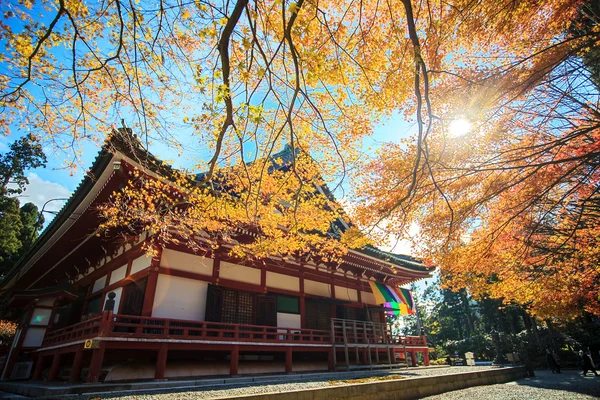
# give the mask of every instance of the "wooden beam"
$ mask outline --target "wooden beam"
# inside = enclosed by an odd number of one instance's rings
[[[239,347],[238,345],[234,345],[232,351],[231,350],[230,369],[230,375],[235,377],[238,373],[239,363]]]
[[[291,373],[292,371],[292,349],[293,348],[289,347],[286,349],[285,358],[285,372],[287,373]]]
[[[306,315],[305,300],[304,279],[302,276],[300,279],[300,291],[299,304],[301,323],[301,328],[304,329],[306,328]]]
[[[158,270],[151,269],[148,276],[142,309],[142,316],[151,317],[152,313],[158,279],[159,274]]]
[[[162,343],[158,351],[156,364],[155,369],[155,379],[160,380],[165,379],[166,368],[168,355],[168,343]]]
[[[99,348],[93,350],[89,368],[89,371],[86,383],[97,383],[100,377],[102,366],[105,350],[105,342],[101,340]]]
[[[56,352],[53,357],[52,363],[50,369],[48,377],[48,381],[53,381],[57,380],[58,376],[59,376],[61,359],[62,358],[62,354],[58,352]]]
[[[40,380],[42,377],[43,368],[45,359],[45,355],[43,353],[39,353],[36,359],[35,369],[34,370],[32,378],[34,380]]]
[[[83,350],[81,344],[74,353],[74,359],[69,380],[69,383],[75,383],[80,381],[81,375],[81,371],[83,363]]]

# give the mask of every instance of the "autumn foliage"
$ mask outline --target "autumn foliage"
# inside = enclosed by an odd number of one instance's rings
[[[213,239],[229,239],[241,228],[260,233],[259,241],[235,245],[237,255],[262,257],[273,253],[299,255],[315,250],[330,260],[338,259],[347,245],[360,246],[366,241],[355,229],[344,242],[320,240],[341,211],[331,199],[315,190],[313,183],[325,179],[336,195],[351,187],[351,216],[357,227],[379,242],[391,234],[405,234],[415,221],[420,228],[418,246],[422,256],[443,269],[449,286],[468,289],[475,296],[488,295],[521,304],[540,316],[572,316],[586,311],[599,314],[599,260],[597,252],[599,137],[598,17],[595,2],[567,0],[418,2],[407,0],[366,1],[289,1],[175,2],[166,0],[85,2],[65,0],[7,2],[0,26],[0,40],[7,50],[0,57],[0,131],[34,129],[73,166],[81,164],[81,144],[90,141],[102,142],[112,126],[123,117],[149,150],[157,143],[188,158],[187,170],[158,181],[132,175],[131,186],[118,193],[103,211],[108,220],[103,228],[148,229],[162,241],[189,241],[203,230]],[[363,152],[363,141],[382,120],[398,112],[414,123],[414,137],[383,145],[374,158]],[[285,172],[268,173],[271,157],[287,144],[300,156]],[[458,117],[471,121],[471,132],[454,138],[448,125]],[[192,184],[189,172],[206,172],[200,182]]]

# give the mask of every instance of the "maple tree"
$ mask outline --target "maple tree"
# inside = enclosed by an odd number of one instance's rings
[[[413,221],[419,221],[422,253],[452,275],[455,287],[529,306],[532,313],[569,315],[583,310],[598,313],[597,197],[598,120],[596,59],[598,32],[594,2],[560,0],[415,2],[409,0],[363,1],[274,1],[192,2],[113,0],[96,3],[71,0],[6,1],[0,27],[0,40],[7,50],[0,55],[0,128],[5,134],[11,130],[33,129],[67,157],[70,165],[80,164],[80,145],[87,140],[102,141],[109,126],[124,117],[148,147],[157,141],[190,155],[202,154],[188,170],[206,172],[197,185],[186,171],[172,173],[168,181],[154,181],[139,173],[105,210],[106,227],[148,228],[162,241],[182,240],[190,243],[200,229],[229,239],[239,227],[260,230],[263,239],[236,247],[239,255],[302,254],[315,247],[329,259],[337,259],[346,246],[359,246],[366,241],[354,228],[341,242],[321,239],[341,210],[312,184],[325,176],[334,191],[350,175],[355,189],[353,220],[377,241],[392,233],[405,233]],[[416,123],[416,135],[397,145],[386,145],[374,161],[362,153],[362,141],[378,122],[399,110]],[[270,174],[273,154],[288,143],[294,156],[288,169]],[[471,133],[459,138],[449,137],[448,122],[461,117],[471,120]]]
[[[582,2],[508,3],[505,10],[485,19],[486,29],[472,31],[472,40],[480,49],[470,53],[451,69],[444,66],[429,71],[432,76],[443,75],[429,87],[431,108],[425,113],[429,122],[420,143],[410,142],[386,148],[365,172],[365,183],[361,186],[359,199],[368,203],[360,211],[360,220],[378,224],[383,232],[405,229],[412,220],[420,224],[419,243],[425,254],[445,272],[446,286],[456,289],[466,288],[479,299],[487,296],[522,305],[531,313],[543,317],[571,318],[585,312],[599,314],[600,271],[597,249],[599,174],[598,88],[595,66],[598,39],[597,4]],[[454,138],[446,121],[466,117],[471,123],[471,132]],[[483,11],[479,2],[473,12]],[[463,9],[461,18],[470,13]]]

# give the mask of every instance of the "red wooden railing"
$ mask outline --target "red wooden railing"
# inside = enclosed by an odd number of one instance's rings
[[[87,339],[98,335],[100,331],[100,327],[102,319],[102,316],[98,316],[82,322],[63,328],[48,332],[46,334],[43,341],[42,346],[49,346],[68,342],[80,339]]]
[[[118,337],[157,338],[171,338],[193,340],[234,341],[274,343],[290,343],[331,344],[331,337],[328,331],[239,324],[234,324],[215,322],[180,320],[163,318],[143,317],[120,315],[115,315],[107,336]]]
[[[346,343],[351,344],[384,344],[391,343],[391,339],[386,325],[382,323],[378,323],[352,320],[333,318],[331,320],[331,331],[334,337],[336,344],[342,344]]]
[[[331,331],[336,344],[386,344],[400,346],[428,347],[425,336],[402,336],[398,337],[392,335],[387,325],[382,323],[369,322],[343,319],[331,318]]]
[[[43,347],[99,336],[155,339],[160,338],[206,341],[234,341],[254,343],[322,344],[342,344],[346,343],[367,344],[386,344],[392,346],[411,346],[428,347],[425,338],[412,336],[392,338],[385,324],[337,319],[332,319],[332,327],[331,331],[225,323],[123,315],[114,315],[110,312],[104,312],[102,315],[68,327],[48,332],[43,341]]]
[[[406,336],[402,337],[398,337],[395,341],[398,345],[408,346],[421,347],[428,347],[427,344],[426,337],[424,336]]]

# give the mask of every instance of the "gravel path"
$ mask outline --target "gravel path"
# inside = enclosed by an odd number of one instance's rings
[[[563,371],[563,373],[554,375],[548,371],[536,371],[536,377],[522,379],[518,381],[501,384],[475,387],[449,392],[439,395],[427,397],[422,400],[456,400],[460,399],[495,400],[523,400],[584,399],[596,399],[600,397],[600,377],[592,376],[589,372],[587,377],[583,377],[580,371]]]
[[[163,390],[159,393],[145,392],[109,393],[93,397],[112,398],[123,398],[143,400],[168,400],[191,399],[219,399],[234,398],[241,395],[273,393],[315,388],[330,387],[329,380],[344,379],[349,379],[343,376],[336,378],[329,374],[324,374],[325,379],[308,381],[271,384],[259,383],[225,387],[202,388],[194,390],[187,388],[183,389],[172,388]],[[400,375],[407,378],[413,377],[443,375],[464,372],[487,370],[493,367],[445,367],[441,368],[435,368],[403,369],[390,372],[392,374]],[[365,372],[362,376],[367,376],[374,375],[373,373]],[[352,379],[360,378],[360,376],[353,376]],[[289,379],[294,379],[292,374]]]

